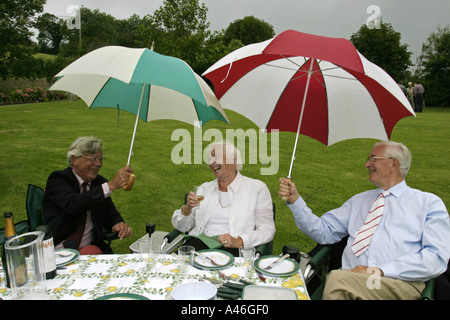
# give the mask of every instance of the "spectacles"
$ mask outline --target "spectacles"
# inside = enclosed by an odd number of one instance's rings
[[[90,160],[93,164],[94,163],[98,161],[100,161],[102,163],[105,158],[103,156],[101,157],[85,156],[83,154],[82,158],[83,157]]]
[[[388,157],[382,156],[378,157],[374,156],[370,156],[367,158],[367,162],[370,162],[368,163],[373,164],[376,160],[381,159],[393,159],[392,157]]]

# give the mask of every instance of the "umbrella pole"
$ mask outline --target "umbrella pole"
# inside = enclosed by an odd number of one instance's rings
[[[131,144],[128,158],[127,165],[129,165],[131,160],[135,138],[140,113],[143,100],[144,93],[145,89],[145,84],[143,84],[142,89],[140,100],[140,101],[136,118]]]
[[[313,64],[315,59],[311,59],[310,67],[309,67],[306,86],[305,89],[302,105],[299,121],[298,126],[293,152],[290,167],[289,173],[287,177],[287,178],[291,179],[291,175],[293,166],[293,163],[295,159],[295,155],[299,136],[300,132],[301,125],[304,112],[304,107],[305,109],[307,95],[311,78],[312,74]]]

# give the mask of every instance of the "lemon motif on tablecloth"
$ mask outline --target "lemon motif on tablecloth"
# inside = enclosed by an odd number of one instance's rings
[[[304,283],[302,279],[297,275],[298,276],[294,275],[291,277],[286,281],[281,284],[282,287],[288,288],[295,289],[294,291],[296,292],[298,300],[309,300],[307,295],[301,290],[296,288],[302,287],[303,288],[304,287]]]

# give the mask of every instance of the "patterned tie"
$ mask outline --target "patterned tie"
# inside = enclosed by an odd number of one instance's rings
[[[368,214],[365,223],[358,229],[352,248],[353,253],[358,256],[365,252],[369,245],[375,231],[382,217],[384,211],[385,201],[385,197],[391,193],[386,191],[379,194]]]

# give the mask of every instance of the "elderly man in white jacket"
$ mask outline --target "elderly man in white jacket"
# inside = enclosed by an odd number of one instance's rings
[[[175,211],[172,217],[172,224],[177,229],[195,236],[204,234],[209,237],[217,236],[217,240],[226,248],[239,248],[245,246],[255,247],[272,240],[275,233],[272,199],[268,188],[264,182],[241,175],[242,163],[239,150],[227,142],[220,142],[209,145],[209,167],[217,179],[202,184],[199,190],[204,196],[204,200],[200,204],[192,190],[188,195],[186,204],[181,208]]]

